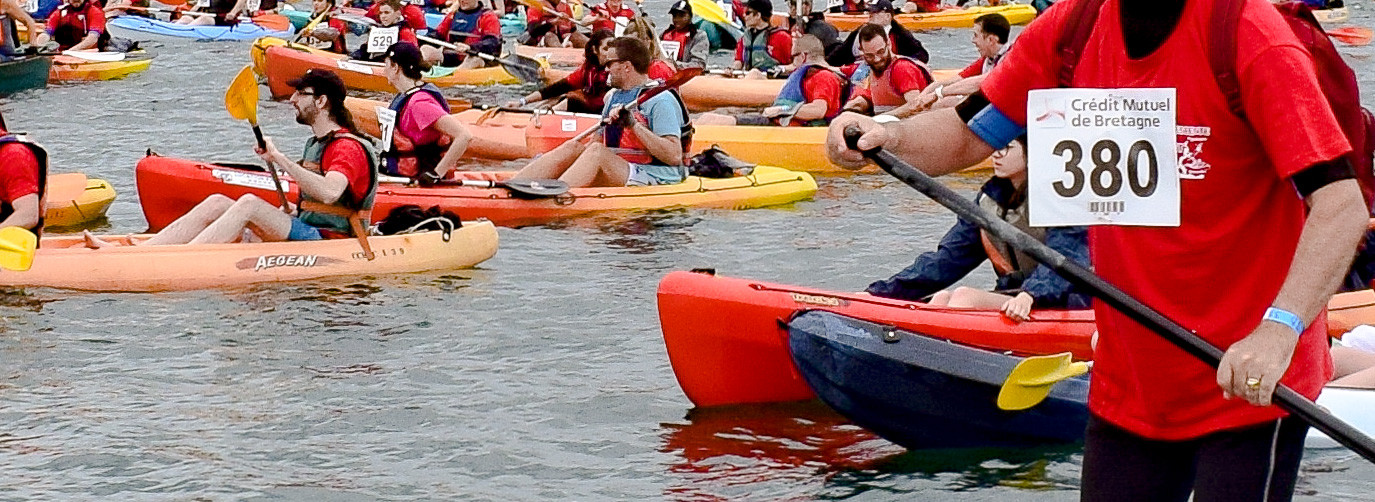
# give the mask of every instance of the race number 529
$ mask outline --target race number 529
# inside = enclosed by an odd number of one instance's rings
[[[1030,222],[1033,226],[1111,225],[1176,226],[1180,224],[1180,183],[1177,169],[1176,128],[1177,101],[1175,89],[1049,89],[1032,91],[1028,98],[1027,128],[1028,132],[1028,206]]]

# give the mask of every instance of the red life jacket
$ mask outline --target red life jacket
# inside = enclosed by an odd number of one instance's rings
[[[690,56],[688,50],[690,43],[694,37],[699,35],[699,31],[695,24],[689,24],[688,28],[684,30],[679,30],[673,27],[669,27],[661,36],[661,41],[672,42],[677,42],[679,49],[675,60],[678,62],[687,62]]]
[[[901,60],[910,61],[920,69],[928,81],[932,80],[930,70],[919,60],[903,56],[893,55],[893,60],[882,75],[872,72],[868,76],[868,87],[871,94],[873,113],[878,114],[898,108],[906,103],[906,99],[902,94],[897,92],[891,81],[893,67]]]
[[[1353,167],[1368,209],[1375,205],[1375,171],[1372,165],[1375,155],[1375,119],[1370,110],[1361,106],[1357,79],[1309,8],[1301,2],[1289,2],[1275,6],[1306,50],[1312,57],[1318,82],[1352,150],[1346,157]],[[1236,37],[1244,0],[1219,0],[1211,20],[1214,37],[1209,45],[1209,62],[1233,114],[1245,118],[1236,66]],[[1072,18],[1080,20],[1075,29],[1062,36],[1059,42],[1059,51],[1063,56],[1059,80],[1062,87],[1069,87],[1083,50],[1090,35],[1103,0],[1087,0],[1076,3]]]
[[[604,131],[605,145],[613,149],[622,158],[631,163],[646,165],[669,165],[664,162],[652,156],[645,148],[633,132],[626,130],[619,125],[606,125]],[[691,118],[683,100],[676,90],[667,91],[674,97],[684,120],[679,136],[683,153],[684,164],[690,150],[694,130],[691,124]],[[649,125],[648,118],[637,109],[633,112],[636,120],[645,125]],[[637,97],[646,89],[642,87],[635,92]]]
[[[593,23],[592,27],[594,30],[605,29],[614,33],[618,24],[612,19],[619,18],[623,18],[627,20],[634,18],[635,12],[629,8],[622,1],[622,7],[613,13],[605,3],[592,8],[592,12],[604,18]]]
[[[89,19],[96,16],[103,18],[103,12],[93,1],[89,0],[80,7],[74,8],[64,3],[54,14],[57,20],[56,25],[48,27],[53,31],[53,40],[57,42],[63,50],[77,45],[89,34],[90,28]],[[108,40],[108,35],[102,31],[101,39]]]

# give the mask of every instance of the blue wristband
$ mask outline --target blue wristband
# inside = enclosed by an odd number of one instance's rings
[[[1264,312],[1263,321],[1272,321],[1289,327],[1295,331],[1295,333],[1301,335],[1305,329],[1304,323],[1299,316],[1289,311],[1274,307],[1270,307]]]

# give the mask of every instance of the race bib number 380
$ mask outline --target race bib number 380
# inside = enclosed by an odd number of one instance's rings
[[[1175,89],[1048,89],[1031,91],[1028,100],[1028,204],[1030,224],[1036,226],[1110,225],[1175,226],[1180,225],[1180,184],[1176,163],[1176,123],[1177,103]]]

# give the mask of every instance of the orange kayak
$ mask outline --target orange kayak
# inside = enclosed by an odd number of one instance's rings
[[[1091,359],[1090,336],[1095,330],[1093,311],[1035,311],[1031,320],[1015,324],[997,311],[930,306],[922,303],[887,299],[860,293],[839,292],[682,271],[669,273],[660,282],[657,295],[660,322],[671,366],[685,394],[696,406],[710,406],[804,400],[816,397],[797,370],[789,351],[787,326],[780,323],[801,310],[826,310],[914,332],[967,346],[1024,356],[1071,352],[1077,360]],[[1375,290],[1336,294],[1329,303],[1329,333],[1344,334],[1348,326],[1375,323]]]
[[[576,67],[582,65],[585,58],[584,48],[538,47],[518,44],[515,49],[515,53],[522,56],[545,60],[548,64],[553,66]]]
[[[21,272],[9,271],[0,274],[0,286],[21,287],[48,287],[93,291],[154,292],[240,286],[258,283],[299,281],[325,278],[408,273],[471,267],[494,256],[499,238],[491,222],[467,222],[450,235],[437,231],[420,233],[369,237],[369,243],[377,258],[370,261],[364,257],[360,243],[356,239],[234,244],[143,246],[126,244],[143,240],[149,236],[102,236],[108,241],[123,245],[89,250],[80,236],[44,238],[29,270]]]
[[[273,99],[283,99],[290,96],[293,90],[286,82],[314,68],[330,69],[339,75],[349,89],[382,92],[397,92],[384,77],[382,64],[348,59],[346,56],[286,42],[279,39],[264,38],[256,41],[253,46],[253,58],[260,73],[266,77]],[[510,84],[520,83],[518,79],[499,66],[495,67],[457,70],[448,75],[425,79],[438,86]]]
[[[599,211],[659,209],[686,206],[734,209],[745,209],[785,204],[809,198],[818,190],[815,180],[807,173],[762,166],[751,175],[722,179],[690,177],[683,183],[657,186],[575,188],[560,196],[547,198],[522,198],[505,189],[446,185],[422,187],[386,182],[379,185],[373,212],[373,220],[380,220],[395,206],[410,204],[426,207],[437,206],[454,212],[466,219],[484,218],[503,226],[534,225]],[[136,181],[143,210],[151,230],[161,229],[211,194],[218,193],[234,198],[250,192],[269,201],[278,201],[269,175],[256,166],[207,163],[152,155],[141,160],[136,167]],[[461,171],[454,174],[460,179],[500,181],[509,179],[515,171],[485,172]],[[288,200],[297,200],[295,184],[286,178]]]

